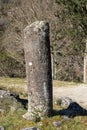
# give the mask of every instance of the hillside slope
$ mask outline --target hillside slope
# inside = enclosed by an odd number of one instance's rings
[[[87,11],[87,1],[85,0],[75,0],[77,1],[70,0],[72,1],[66,0],[45,0],[47,1],[41,0],[43,1],[37,0],[24,0],[26,1],[18,0],[13,0],[15,1],[8,0],[4,0],[6,1],[1,0],[0,3],[0,55],[0,75],[4,76],[17,77],[24,77],[25,75],[25,64],[24,59],[23,38],[23,29],[28,25],[37,20],[47,20],[50,24],[50,35],[51,45],[52,61],[53,67],[52,65],[53,71],[53,78],[56,79],[74,81],[82,81],[83,77],[83,60],[87,35],[87,19],[86,15]]]

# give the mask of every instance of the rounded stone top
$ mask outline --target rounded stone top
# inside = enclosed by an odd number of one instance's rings
[[[37,27],[35,26],[42,28],[44,26],[48,25],[48,22],[44,21],[37,21],[33,23],[29,26],[31,27],[34,26]]]
[[[41,30],[45,31],[48,30],[49,30],[49,23],[45,21],[37,21],[27,26],[24,30],[25,33],[29,32],[29,29],[30,31],[33,27],[33,31],[37,32]]]

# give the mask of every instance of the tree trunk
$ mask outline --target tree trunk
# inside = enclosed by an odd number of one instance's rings
[[[24,46],[25,54],[26,68],[26,72],[28,84],[28,113],[26,113],[23,117],[30,120],[36,120],[41,119],[45,117],[51,116],[53,104],[52,106],[52,82],[51,65],[51,59],[50,48],[49,31],[49,24],[46,22],[42,21],[38,21],[31,24],[31,25],[26,27],[24,30]]]

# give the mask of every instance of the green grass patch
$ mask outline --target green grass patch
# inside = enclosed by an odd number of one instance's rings
[[[56,87],[73,87],[71,86],[75,87],[74,86],[82,84],[83,83],[74,82],[62,81],[57,80],[53,80],[53,86]]]
[[[18,94],[23,93],[25,95],[27,91],[27,83],[26,79],[22,78],[14,78],[4,77],[0,77],[0,88],[2,89],[9,90],[13,92],[20,93]]]
[[[24,119],[23,119],[22,115],[27,112],[24,110],[19,110],[19,111],[12,113],[8,113],[4,115],[0,115],[0,126],[2,126],[7,130],[20,130],[24,128],[34,127],[35,126],[39,128],[41,129],[39,130],[58,130],[56,129],[61,130],[59,129],[64,130],[87,130],[87,118],[86,116],[82,117],[81,116],[77,117],[75,117],[75,118],[64,122],[60,127],[56,128],[53,124],[54,121],[63,121],[63,117],[56,115],[58,116],[55,116],[45,119],[40,122],[42,122],[42,126],[40,126],[38,122],[29,121]]]
[[[14,78],[4,77],[0,77],[0,88],[11,90],[10,89],[17,91],[17,92],[21,90],[19,89],[24,89],[25,92],[27,88],[26,85],[27,87],[27,82],[25,78]],[[53,87],[66,87],[73,86],[81,84],[82,83],[73,82],[61,81],[57,80],[53,80]]]
[[[21,110],[13,113],[8,113],[5,115],[0,116],[0,126],[2,126],[7,130],[21,130],[23,128],[29,127],[30,125],[30,127],[35,125],[35,122],[28,121],[24,119],[23,119],[22,115],[27,111],[23,110],[25,111]]]
[[[0,89],[11,90],[9,91],[15,92],[21,95],[25,95],[26,97],[27,93],[27,82],[25,78],[14,78],[4,77],[0,77]],[[82,83],[73,82],[61,81],[57,80],[53,80],[53,87],[73,87],[81,84]]]
[[[9,112],[9,113],[0,114],[0,126],[2,126],[6,128],[6,130],[21,130],[21,129],[30,127],[35,126],[39,128],[41,129],[39,130],[58,130],[56,129],[61,130],[59,129],[64,130],[87,130],[87,118],[86,116],[82,117],[81,116],[77,117],[75,117],[75,118],[68,121],[66,121],[58,128],[56,128],[53,124],[54,121],[62,121],[63,119],[63,117],[56,115],[58,116],[54,116],[50,118],[44,119],[42,122],[43,125],[41,126],[34,122],[25,120],[26,119],[23,119],[22,115],[26,113],[28,111],[24,110],[19,110],[13,113]],[[14,78],[8,78],[0,77],[0,88],[3,89],[9,90],[19,93],[26,93],[27,91],[27,84],[26,86],[27,82],[26,79]],[[71,82],[59,81],[53,81],[53,86],[58,87],[64,87],[75,86],[79,84],[77,83]],[[54,108],[54,109],[58,110],[61,109],[59,106],[55,105]]]

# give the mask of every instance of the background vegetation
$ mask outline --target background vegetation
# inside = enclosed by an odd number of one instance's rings
[[[0,0],[0,76],[21,77],[25,77],[25,63],[24,59],[23,40],[23,29],[28,25],[37,20],[47,20],[50,24],[50,28],[51,50],[52,58],[53,78],[56,79],[62,80],[77,81],[82,81],[83,77],[83,60],[87,35],[87,15],[86,17],[87,11],[87,0],[44,0],[14,0]]]

